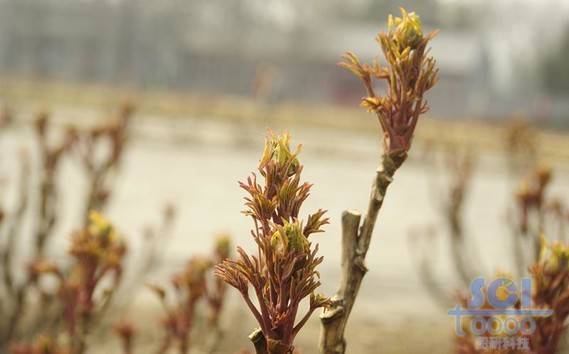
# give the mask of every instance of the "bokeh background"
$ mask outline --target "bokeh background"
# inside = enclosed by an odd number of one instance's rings
[[[431,96],[433,113],[439,116],[498,118],[513,111],[520,111],[548,122],[562,124],[569,81],[563,67],[569,47],[569,37],[567,27],[569,7],[566,1],[466,1],[436,0],[395,2],[366,0],[342,1],[233,1],[165,1],[117,0],[92,1],[86,0],[1,0],[0,72],[6,77],[131,87],[144,90],[165,90],[210,95],[262,96],[269,103],[293,102],[350,105],[359,97],[356,83],[334,66],[340,53],[349,49],[368,59],[377,54],[377,48],[370,44],[387,13],[397,12],[400,5],[420,12],[425,27],[443,29],[432,47],[441,67],[441,84]]]
[[[424,0],[418,1],[358,0],[237,0],[0,0],[0,102],[13,113],[13,124],[0,140],[3,173],[16,168],[15,152],[33,139],[28,125],[37,110],[49,109],[58,125],[94,123],[125,99],[138,106],[130,143],[107,215],[132,243],[133,255],[141,245],[144,225],[160,220],[156,210],[169,201],[177,206],[178,216],[171,238],[162,245],[164,260],[145,281],[162,282],[192,254],[209,252],[216,233],[228,232],[235,243],[251,249],[250,222],[241,212],[244,193],[236,184],[256,168],[267,127],[292,132],[293,142],[303,144],[304,178],[315,185],[305,211],[327,208],[332,222],[318,238],[325,260],[321,268],[324,294],[332,294],[339,280],[340,218],[343,209],[366,209],[370,186],[381,152],[379,127],[374,117],[358,107],[363,90],[358,80],[336,65],[344,51],[351,50],[367,61],[381,53],[374,39],[389,13],[398,13],[399,5],[419,13],[426,30],[441,29],[432,43],[432,53],[440,65],[440,82],[427,96],[432,109],[420,123],[410,160],[397,174],[380,215],[368,259],[369,268],[348,334],[353,353],[405,353],[452,352],[452,319],[424,285],[423,262],[427,259],[438,283],[447,293],[459,289],[441,209],[452,173],[444,161],[454,151],[470,151],[477,161],[464,206],[464,226],[472,244],[464,248],[475,255],[482,276],[511,269],[511,237],[507,217],[520,179],[539,161],[551,165],[554,177],[549,193],[569,203],[569,144],[566,133],[569,121],[569,0]],[[59,181],[67,191],[61,203],[66,213],[57,226],[58,239],[49,247],[52,256],[62,255],[80,216],[75,196],[86,187],[75,165],[69,161]],[[233,291],[225,324],[235,351],[248,345],[246,335],[254,323]],[[512,173],[506,136],[512,121],[521,122],[532,132],[535,149],[522,158],[522,166]],[[159,304],[143,289],[133,299],[128,312],[145,319]],[[304,353],[315,352],[319,323],[315,315],[298,342]]]

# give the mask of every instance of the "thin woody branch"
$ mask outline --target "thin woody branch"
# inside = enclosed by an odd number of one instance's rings
[[[372,64],[362,64],[354,53],[346,53],[340,66],[349,70],[362,80],[367,96],[362,99],[361,105],[377,116],[383,133],[383,156],[372,185],[370,198],[366,214],[360,227],[361,214],[353,211],[345,211],[342,217],[342,276],[339,289],[332,299],[332,305],[321,314],[322,325],[320,343],[320,352],[326,354],[343,354],[346,350],[345,329],[359,291],[363,278],[366,273],[365,258],[369,248],[376,221],[388,188],[396,171],[404,162],[411,147],[414,133],[419,116],[427,111],[428,107],[423,94],[436,84],[438,71],[435,66],[435,60],[426,54],[428,42],[435,36],[436,31],[423,36],[419,16],[401,9],[401,18],[389,16],[388,23],[388,31],[380,33],[376,39],[380,46],[388,64],[385,68],[375,59]],[[378,95],[374,89],[373,79],[384,80],[388,91],[383,95]]]
[[[327,354],[344,353],[346,349],[344,334],[348,319],[358,294],[363,278],[368,270],[365,264],[365,257],[369,248],[376,220],[388,188],[398,167],[404,162],[406,154],[390,157],[385,155],[374,180],[367,213],[360,229],[361,214],[354,211],[345,211],[342,216],[342,277],[339,290],[332,299],[332,306],[321,315],[322,327],[320,342],[321,352]]]

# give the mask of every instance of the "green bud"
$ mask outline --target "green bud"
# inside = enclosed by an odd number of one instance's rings
[[[286,252],[288,247],[288,243],[286,237],[284,237],[282,232],[279,228],[279,230],[275,231],[272,236],[271,239],[271,246],[273,250],[274,251],[278,254],[282,255]]]
[[[569,267],[569,246],[563,244],[559,242],[548,243],[543,235],[541,239],[540,262],[546,265],[547,269],[554,272],[564,267]]]
[[[421,21],[418,15],[413,12],[408,13],[405,9],[401,8],[402,17],[394,17],[389,14],[388,21],[388,28],[389,34],[393,36],[402,49],[408,47],[412,49],[416,48],[423,37]]]
[[[292,252],[304,252],[308,250],[308,239],[303,235],[302,225],[297,220],[291,223],[287,222],[275,232],[271,238],[271,246],[277,253]]]
[[[219,256],[226,257],[229,255],[231,246],[231,239],[229,235],[223,234],[221,234],[217,236],[215,243],[215,248],[216,252]]]
[[[265,148],[260,163],[260,167],[262,167],[272,160],[276,162],[279,167],[283,167],[290,162],[293,168],[293,172],[299,164],[299,162],[295,155],[290,149],[290,135],[286,132],[281,135],[277,135],[270,133],[265,142]]]

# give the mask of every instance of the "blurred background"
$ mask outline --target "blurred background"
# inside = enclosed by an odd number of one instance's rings
[[[7,78],[107,85],[150,90],[180,91],[206,95],[226,95],[249,96],[260,93],[270,103],[291,102],[350,105],[359,97],[358,84],[334,65],[341,53],[349,49],[368,59],[377,55],[377,47],[369,43],[382,26],[385,14],[398,11],[398,6],[405,6],[419,12],[426,29],[443,29],[432,46],[441,67],[441,83],[431,96],[432,112],[438,116],[458,118],[467,117],[496,118],[518,111],[549,123],[563,124],[569,82],[564,65],[569,46],[569,4],[564,0],[532,1],[466,1],[436,0],[395,2],[366,0],[342,1],[317,1],[275,0],[261,3],[257,1],[177,1],[108,0],[100,1],[78,0],[1,0],[0,73]]]
[[[472,259],[473,274],[487,275],[499,270],[513,272],[511,216],[516,210],[518,184],[539,165],[547,164],[554,175],[548,193],[562,205],[569,201],[569,142],[565,131],[569,126],[569,0],[424,0],[410,1],[366,0],[239,0],[0,0],[0,102],[10,123],[0,137],[3,182],[2,195],[11,196],[10,181],[18,182],[16,152],[24,146],[35,147],[29,124],[39,110],[50,110],[55,125],[90,125],[102,121],[121,102],[128,100],[136,106],[129,145],[116,180],[113,196],[106,214],[131,242],[132,264],[143,245],[143,227],[160,219],[156,212],[167,202],[176,206],[177,217],[168,241],[162,244],[163,259],[143,282],[163,282],[193,254],[209,252],[216,233],[229,233],[234,243],[251,249],[250,221],[240,213],[245,193],[236,184],[256,168],[267,127],[290,130],[294,143],[303,144],[304,178],[315,185],[304,212],[327,208],[332,222],[317,239],[325,259],[322,265],[322,292],[331,295],[339,280],[340,215],[344,209],[366,209],[370,185],[381,154],[380,133],[376,118],[358,107],[364,91],[358,79],[336,65],[344,51],[354,51],[364,62],[382,54],[373,37],[386,26],[386,15],[399,13],[399,5],[419,14],[426,30],[441,29],[431,47],[440,68],[440,82],[427,96],[431,109],[420,123],[409,162],[397,174],[380,215],[368,259],[368,271],[348,334],[353,353],[400,353],[452,352],[452,319],[445,314],[454,303],[443,295],[462,288],[454,254]],[[76,198],[87,186],[74,161],[65,162],[59,177],[61,213],[49,254],[59,257],[65,253],[71,231],[76,229],[82,212]],[[248,346],[246,335],[255,323],[243,309],[236,292],[230,291],[226,326],[231,345],[218,352],[231,353]],[[464,194],[459,213],[467,245],[458,252],[449,238],[447,206],[456,187]],[[142,319],[157,311],[158,302],[142,288],[128,311]],[[315,315],[298,342],[304,353],[315,352],[319,321]],[[464,177],[461,173],[465,158],[475,161]],[[240,320],[249,325],[234,328]]]

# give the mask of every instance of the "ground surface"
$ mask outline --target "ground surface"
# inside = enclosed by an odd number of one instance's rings
[[[250,249],[253,244],[248,234],[249,220],[241,214],[243,194],[236,181],[245,179],[258,161],[265,129],[271,122],[232,122],[209,119],[162,119],[144,114],[135,124],[131,149],[127,153],[108,215],[132,242],[133,263],[135,263],[143,226],[159,221],[158,211],[167,200],[179,206],[179,216],[171,238],[165,246],[165,258],[160,268],[148,276],[148,281],[165,283],[172,271],[180,268],[190,255],[209,252],[215,233],[230,232],[235,243]],[[367,260],[370,271],[365,279],[348,334],[350,353],[448,353],[451,347],[452,323],[444,306],[438,306],[424,289],[417,273],[417,251],[431,254],[439,281],[449,292],[457,288],[446,244],[439,211],[442,176],[424,161],[424,143],[419,140],[409,161],[397,174],[381,212]],[[321,207],[328,209],[331,221],[324,234],[315,236],[325,260],[321,267],[323,293],[332,294],[337,285],[339,274],[340,214],[346,208],[363,210],[367,203],[370,185],[379,157],[378,138],[374,132],[346,131],[328,128],[308,127],[292,124],[293,143],[303,143],[304,178],[315,185],[304,209],[307,213]],[[500,150],[481,154],[466,211],[467,230],[475,240],[472,249],[482,255],[481,274],[489,274],[498,269],[508,269],[512,266],[509,254],[510,237],[504,218],[516,184],[510,179],[505,167],[505,159]],[[81,192],[84,181],[72,161],[65,165],[63,180],[67,191],[63,203],[67,214],[58,231],[60,236],[51,249],[55,257],[64,252],[68,234],[81,213],[74,196]],[[231,353],[249,345],[246,336],[254,325],[250,316],[240,310],[240,299],[232,292],[225,323],[226,336],[219,348],[219,353]],[[140,341],[142,352],[151,347],[146,341],[157,336],[154,315],[160,308],[143,287],[139,296],[126,299],[123,307],[136,319],[147,339]],[[30,141],[29,128],[15,127],[1,138],[1,159],[7,171],[15,167],[14,150]],[[314,353],[318,335],[318,322],[315,316],[297,341],[303,353]],[[554,162],[556,174],[552,192],[569,200],[568,169],[563,163]],[[64,109],[57,111],[60,121],[89,122],[91,112]],[[428,242],[421,242],[416,238],[433,224],[440,237]],[[104,349],[115,344],[105,338],[101,343]]]

